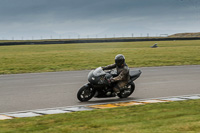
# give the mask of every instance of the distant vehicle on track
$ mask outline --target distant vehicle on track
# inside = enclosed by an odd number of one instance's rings
[[[157,48],[158,47],[156,42],[153,46],[150,47],[153,48]]]

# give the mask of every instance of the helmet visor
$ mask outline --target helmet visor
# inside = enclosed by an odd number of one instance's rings
[[[124,60],[115,60],[116,65],[119,67],[123,66],[121,65],[124,64]]]

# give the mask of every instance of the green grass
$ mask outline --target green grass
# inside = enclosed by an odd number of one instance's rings
[[[19,133],[28,133],[32,132],[39,133],[98,133],[154,133],[198,133],[200,130],[200,100],[189,100],[187,101],[175,102],[163,103],[159,103],[143,105],[132,106],[109,109],[105,109],[89,111],[69,113],[63,114],[50,115],[28,118],[19,118],[10,120],[6,120],[0,121],[0,133],[12,133],[10,132]]]
[[[31,45],[7,46],[0,46],[0,74],[8,74],[38,72],[63,71],[91,69],[95,68],[99,66],[104,66],[109,64],[114,63],[114,59],[115,55],[120,53],[125,55],[127,64],[131,67],[139,67],[158,66],[181,65],[193,65],[200,64],[200,39],[195,41],[161,41],[157,42],[159,47],[157,48],[150,48],[155,42],[151,41],[139,42],[126,42],[104,43],[92,43],[70,44]]]

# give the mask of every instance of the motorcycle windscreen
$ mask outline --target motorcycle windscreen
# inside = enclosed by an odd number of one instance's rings
[[[93,75],[96,77],[103,75],[105,75],[106,74],[101,67],[99,67],[93,71]]]

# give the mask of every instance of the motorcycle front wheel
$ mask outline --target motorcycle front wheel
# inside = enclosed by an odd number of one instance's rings
[[[84,85],[84,86],[80,88],[77,94],[77,97],[79,101],[84,102],[90,100],[95,94],[95,90],[91,87],[88,85]]]
[[[121,91],[120,92],[118,95],[118,97],[122,98],[126,98],[130,96],[134,91],[135,89],[135,85],[133,81],[131,84],[126,85],[124,89]]]

